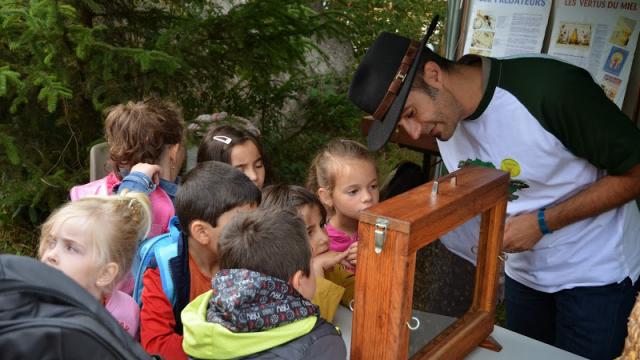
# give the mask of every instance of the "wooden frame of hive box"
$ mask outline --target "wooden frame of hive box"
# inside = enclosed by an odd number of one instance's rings
[[[480,344],[497,351],[502,348],[490,338],[494,324],[498,281],[499,259],[503,234],[509,182],[509,173],[496,170],[476,167],[466,167],[457,171],[378,204],[360,215],[358,260],[356,274],[354,311],[352,327],[351,359],[404,359],[408,357],[409,328],[412,318],[412,303],[416,255],[416,251],[434,241],[440,236],[454,229],[478,214],[482,214],[473,302],[468,312],[416,353],[411,359],[461,359]]]

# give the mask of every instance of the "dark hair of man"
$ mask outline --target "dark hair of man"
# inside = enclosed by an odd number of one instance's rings
[[[316,195],[309,190],[301,186],[295,185],[278,184],[269,186],[263,189],[261,208],[268,208],[273,207],[285,209],[299,210],[305,206],[317,207],[319,209],[321,217],[321,225],[323,227],[328,213]]]
[[[432,61],[436,63],[442,70],[447,71],[451,70],[455,64],[454,62],[443,57],[428,49],[425,49],[418,60],[418,68],[412,84],[412,88],[422,89],[427,95],[433,99],[437,96],[438,90],[428,85],[424,80],[423,74],[424,72],[424,66],[428,61]]]
[[[268,208],[239,214],[230,221],[223,229],[218,244],[218,251],[221,269],[247,269],[269,275],[288,282],[296,272],[301,270],[306,276],[310,275],[311,248],[307,239],[305,225],[301,218],[290,210],[274,208]]]
[[[189,225],[196,220],[203,220],[216,228],[218,219],[222,214],[239,206],[254,204],[259,206],[261,199],[261,192],[250,179],[241,171],[225,163],[214,161],[206,161],[198,164],[183,177],[175,199],[175,210],[184,233],[189,236]]]

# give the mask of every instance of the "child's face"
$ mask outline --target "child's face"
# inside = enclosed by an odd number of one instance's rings
[[[60,224],[55,224],[52,231],[43,242],[44,251],[42,255],[41,261],[61,271],[71,278],[88,291],[98,300],[101,295],[101,290],[98,285],[98,275],[101,269],[100,265],[96,263],[96,258],[93,247],[90,240],[86,237],[87,227],[81,219],[77,218],[71,218]]]
[[[343,216],[348,218],[357,220],[361,211],[365,210],[379,202],[379,193],[376,170],[374,165],[370,161],[355,159],[346,160],[340,159],[341,163],[337,171],[335,185],[331,195],[334,208],[337,216]]]
[[[235,145],[231,150],[230,159],[232,166],[237,168],[240,170],[253,181],[256,186],[261,190],[264,184],[265,176],[265,170],[262,157],[256,145],[252,141],[248,140],[243,143]]]
[[[328,250],[328,236],[325,229],[322,225],[324,221],[321,214],[320,209],[316,206],[310,205],[306,205],[298,210],[298,214],[301,216],[305,223],[309,240],[312,250],[312,256],[316,256],[325,252]]]

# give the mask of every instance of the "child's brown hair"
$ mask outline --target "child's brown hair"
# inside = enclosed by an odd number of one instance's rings
[[[150,98],[142,101],[117,105],[108,109],[108,114],[105,121],[105,133],[109,146],[110,158],[113,163],[115,174],[119,173],[118,168],[129,168],[138,163],[157,163],[164,150],[166,145],[173,145],[182,143],[184,138],[184,122],[180,111],[174,104]]]
[[[253,131],[249,128],[229,125],[223,125],[209,129],[203,137],[197,153],[197,162],[212,161],[218,161],[231,164],[231,152],[234,146],[250,141],[254,144],[261,156],[265,172],[264,184],[267,185],[272,182],[272,171],[267,157],[262,146],[257,130]]]
[[[322,221],[320,226],[324,226],[324,222],[328,216],[325,208],[321,202],[315,194],[302,186],[294,185],[279,184],[266,187],[262,192],[262,200],[261,207],[266,208],[272,207],[300,211],[305,206],[315,207],[319,209]]]
[[[196,220],[204,221],[217,228],[219,219],[225,212],[244,205],[259,205],[261,200],[261,193],[254,183],[239,170],[228,164],[216,161],[207,161],[199,163],[184,176],[175,198],[175,211],[181,225],[183,233],[191,237],[190,224]]]
[[[310,275],[310,264],[312,253],[311,247],[307,239],[305,223],[298,215],[290,210],[274,208],[260,209],[251,212],[238,214],[224,227],[218,243],[218,251],[221,269],[247,269],[269,275],[288,282],[297,271],[303,271],[306,277]]]

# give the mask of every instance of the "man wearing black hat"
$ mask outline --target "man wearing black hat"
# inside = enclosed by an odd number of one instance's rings
[[[377,150],[385,144],[397,126],[402,126],[413,139],[428,135],[436,136],[443,161],[449,171],[456,170],[460,162],[479,160],[509,172],[512,177],[530,186],[515,193],[518,198],[508,203],[503,250],[510,253],[506,262],[506,284],[507,328],[592,359],[610,359],[620,354],[626,334],[626,321],[637,293],[640,270],[640,213],[633,199],[640,196],[640,131],[608,98],[587,72],[575,66],[547,58],[496,59],[468,54],[455,63],[440,57],[425,46],[435,26],[435,20],[420,43],[391,33],[382,33],[364,56],[353,78],[349,92],[350,99],[375,119],[368,136],[369,149]],[[448,247],[455,251],[456,243],[447,242]]]

